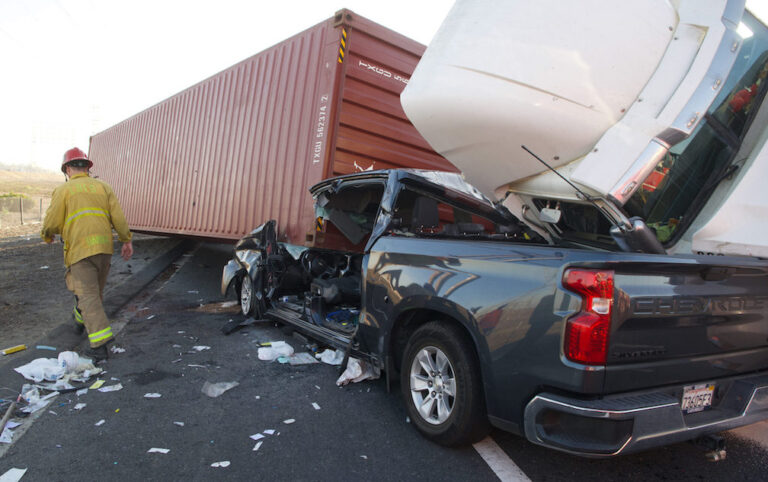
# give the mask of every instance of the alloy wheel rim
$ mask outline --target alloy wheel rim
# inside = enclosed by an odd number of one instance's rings
[[[410,389],[413,402],[421,418],[432,425],[438,425],[444,423],[450,416],[455,406],[456,400],[456,386],[455,373],[449,359],[441,349],[431,346],[426,346],[421,349],[414,358],[410,370]]]
[[[243,278],[241,289],[240,298],[241,310],[244,315],[247,315],[251,305],[251,298],[253,294],[252,283],[249,276],[246,274]]]

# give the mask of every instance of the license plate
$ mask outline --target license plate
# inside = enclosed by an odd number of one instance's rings
[[[681,408],[684,413],[688,414],[702,411],[711,407],[715,384],[702,384],[700,385],[696,385],[684,387],[681,404]]]

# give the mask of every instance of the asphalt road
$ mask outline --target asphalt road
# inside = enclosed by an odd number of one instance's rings
[[[388,393],[383,379],[336,388],[337,368],[322,364],[295,366],[257,360],[258,342],[284,340],[303,352],[302,342],[269,323],[252,325],[225,337],[219,328],[238,314],[221,308],[218,290],[222,266],[231,254],[228,248],[205,244],[180,260],[181,268],[169,279],[155,282],[136,304],[123,311],[128,320],[116,343],[127,350],[111,359],[102,378],[108,386],[120,382],[124,389],[115,392],[59,395],[0,459],[0,475],[12,467],[29,469],[23,480],[207,480],[212,479],[253,480],[496,480],[497,475],[474,448],[447,449],[424,440],[408,422],[398,391]],[[768,449],[748,439],[728,433],[728,457],[723,462],[707,462],[701,449],[687,443],[608,460],[582,459],[542,448],[513,435],[494,430],[490,439],[501,447],[504,463],[516,465],[530,480],[766,480]],[[214,399],[200,392],[205,382],[234,382],[240,384]],[[251,435],[263,434],[258,451]],[[152,448],[169,449],[168,453],[147,453]],[[211,467],[215,462],[229,461],[228,467]],[[160,393],[160,398],[144,398],[146,393]],[[78,403],[88,404],[80,411],[72,408]],[[211,347],[198,353],[192,346]]]

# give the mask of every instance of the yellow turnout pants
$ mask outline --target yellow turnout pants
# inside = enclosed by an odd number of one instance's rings
[[[88,334],[91,347],[95,348],[103,345],[113,339],[112,330],[102,304],[103,292],[111,262],[111,254],[97,254],[81,260],[73,264],[67,269],[65,277],[67,288],[74,293],[77,298],[77,308],[82,315],[82,319]],[[76,312],[76,322],[78,317]]]

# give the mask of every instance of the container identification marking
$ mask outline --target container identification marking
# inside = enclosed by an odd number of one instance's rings
[[[394,74],[378,66],[372,65],[362,61],[363,60],[359,60],[358,66],[365,70],[370,71],[386,78],[391,78],[404,84],[408,84],[409,79],[398,74]]]
[[[320,97],[320,102],[319,113],[315,131],[315,140],[313,148],[313,155],[312,160],[313,164],[317,164],[321,162],[325,137],[327,120],[327,105],[329,97],[326,93]]]

